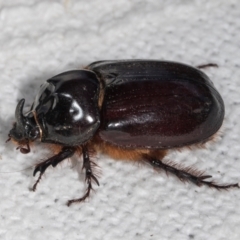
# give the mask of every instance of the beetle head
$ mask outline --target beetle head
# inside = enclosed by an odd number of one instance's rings
[[[24,116],[23,112],[23,108],[25,100],[26,99],[21,99],[18,104],[15,111],[15,117],[16,121],[13,126],[9,133],[9,138],[8,140],[12,139],[13,141],[18,143],[19,145],[18,150],[19,148],[22,153],[26,153],[30,152],[29,143],[30,142],[36,140],[40,135],[39,131],[39,127],[36,124],[33,116],[30,111],[29,115]],[[26,148],[22,146],[26,145]]]

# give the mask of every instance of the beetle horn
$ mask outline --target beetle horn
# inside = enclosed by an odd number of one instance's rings
[[[15,112],[15,117],[17,125],[20,129],[23,128],[24,128],[25,118],[23,114],[23,108],[25,101],[25,99],[21,99],[17,105]]]

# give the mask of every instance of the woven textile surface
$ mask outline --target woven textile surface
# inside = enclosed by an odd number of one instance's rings
[[[193,165],[211,175],[218,182],[225,184],[240,181],[240,15],[240,2],[236,0],[191,0],[147,1],[135,0],[103,1],[91,0],[87,1],[67,0],[58,1],[16,0],[0,1],[0,177],[0,240],[16,239],[21,240],[35,239],[74,240],[114,240],[125,239],[142,240],[189,239],[240,240],[240,190],[219,191],[205,187],[198,187],[189,183],[183,183],[171,175],[167,176],[164,172],[158,173],[151,168],[126,161],[115,160],[103,155],[97,155],[96,161],[101,170],[99,181],[100,187],[94,186],[95,190],[87,202],[66,207],[67,200],[80,196],[85,192],[84,175],[81,171],[82,160],[76,157],[71,161],[66,161],[56,168],[48,168],[35,193],[30,190],[35,180],[32,175],[34,165],[50,156],[47,145],[39,144],[33,145],[31,153],[25,155],[20,153],[12,143],[5,143],[13,122],[16,104],[22,98],[26,99],[26,109],[29,108],[41,84],[47,79],[64,71],[81,68],[94,61],[113,59],[154,59],[176,61],[195,66],[208,63],[216,63],[220,67],[204,69],[224,99],[226,111],[224,124],[214,142],[208,143],[204,149],[184,149],[180,151],[170,151],[166,159],[189,166]]]

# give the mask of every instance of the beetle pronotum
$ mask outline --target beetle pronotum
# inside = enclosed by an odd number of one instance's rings
[[[86,192],[82,197],[68,201],[68,207],[71,203],[84,201],[89,196],[92,189],[92,181],[100,185],[93,171],[94,162],[90,159],[89,151],[100,151],[114,158],[123,158],[135,161],[140,161],[148,163],[157,169],[161,169],[174,174],[181,180],[190,181],[198,185],[205,185],[219,189],[225,189],[233,187],[239,187],[238,184],[221,185],[205,180],[211,177],[191,168],[183,168],[169,162],[162,161],[168,150],[206,142],[218,131],[222,124],[224,116],[224,103],[219,93],[206,75],[198,69],[184,64],[173,62],[150,60],[122,60],[118,61],[101,61],[92,63],[82,70],[75,70],[62,73],[48,80],[43,84],[30,109],[27,113],[23,114],[24,99],[20,100],[16,108],[15,116],[16,120],[12,129],[9,133],[9,138],[18,143],[18,148],[23,154],[30,151],[29,143],[33,142],[38,139],[42,142],[54,144],[61,147],[59,153],[35,166],[34,175],[40,171],[39,177],[33,187],[35,189],[46,169],[50,166],[54,167],[64,160],[72,156],[77,152],[81,152],[83,159],[83,166],[85,170],[87,186]],[[202,68],[210,65],[199,66]]]

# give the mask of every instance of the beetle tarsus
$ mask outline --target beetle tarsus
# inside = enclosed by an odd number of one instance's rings
[[[214,188],[218,190],[224,189],[226,190],[230,188],[239,188],[239,184],[238,183],[234,184],[232,184],[220,185],[216,183],[213,181],[207,182],[209,181],[201,181],[202,184],[206,185],[211,188]],[[200,185],[201,187],[201,184]]]
[[[144,160],[149,163],[156,169],[162,169],[167,173],[165,174],[171,173],[177,176],[180,180],[184,182],[186,181],[191,182],[197,185],[198,186],[206,185],[206,186],[220,190],[223,189],[235,188],[239,188],[240,187],[238,183],[234,184],[219,185],[213,181],[206,181],[204,180],[213,177],[210,175],[206,175],[201,171],[194,169],[190,167],[183,167],[174,163],[169,161],[170,162],[165,163],[160,160],[144,155]]]
[[[67,206],[69,206],[73,203],[79,203],[85,201],[90,195],[92,189],[93,191],[92,184],[92,179],[99,187],[99,182],[93,172],[93,166],[96,166],[96,164],[90,160],[89,156],[89,152],[86,146],[84,146],[82,147],[83,161],[83,169],[85,169],[85,180],[87,184],[87,189],[85,193],[81,198],[69,200],[67,203]]]
[[[197,68],[202,69],[210,67],[218,67],[218,65],[214,63],[207,63],[209,64],[198,65]]]
[[[85,201],[90,195],[91,190],[93,190],[91,182],[91,179],[90,179],[86,182],[88,182],[88,186],[86,192],[83,196],[83,197],[76,199],[69,200],[67,203],[67,206],[69,206],[73,203],[79,203]]]
[[[35,193],[36,189],[36,188],[41,179],[41,178],[43,174],[44,173],[40,173],[40,174],[37,180],[34,185],[33,184],[32,191],[34,191]]]
[[[61,152],[60,152],[56,155],[46,160],[45,161],[38,164],[37,165],[34,170],[33,175],[34,177],[38,171],[40,174],[37,180],[33,186],[33,191],[35,191],[37,186],[40,181],[42,176],[48,167],[51,166],[55,167],[62,161],[67,158],[71,157],[74,153],[77,150],[73,147],[64,147]]]

